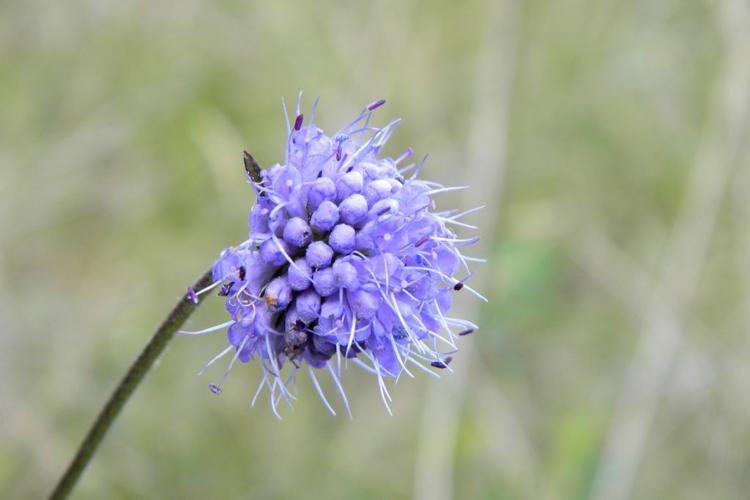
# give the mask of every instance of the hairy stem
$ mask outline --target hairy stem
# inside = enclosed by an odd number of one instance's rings
[[[126,373],[95,420],[78,449],[72,461],[50,496],[51,500],[63,499],[68,496],[93,456],[107,432],[127,401],[143,379],[148,371],[178,330],[194,311],[205,295],[198,297],[198,304],[192,302],[187,296],[180,299],[156,331],[151,339]],[[200,290],[211,284],[211,270],[202,275],[193,285],[193,289]]]

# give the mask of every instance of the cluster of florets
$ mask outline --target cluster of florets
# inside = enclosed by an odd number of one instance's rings
[[[238,246],[225,249],[213,267],[213,277],[232,320],[218,327],[228,327],[229,348],[241,362],[259,359],[265,373],[261,387],[268,386],[275,413],[278,399],[293,397],[281,375],[282,367],[291,365],[292,373],[305,364],[317,390],[330,410],[313,370],[326,367],[347,404],[339,379],[342,361],[352,361],[377,376],[384,401],[389,399],[383,377],[396,377],[416,366],[432,373],[431,368],[447,368],[454,348],[454,335],[468,334],[477,327],[469,322],[447,317],[453,293],[465,287],[464,280],[454,277],[463,266],[468,277],[467,259],[458,249],[476,240],[459,240],[446,226],[464,215],[453,212],[435,213],[432,195],[452,189],[415,178],[423,163],[398,167],[411,153],[410,149],[396,160],[378,156],[399,120],[377,129],[370,126],[371,111],[383,104],[382,100],[369,105],[358,118],[331,138],[310,122],[306,127],[298,106],[295,122],[288,124],[289,134],[285,162],[262,171],[260,179],[251,180],[258,200],[249,213],[250,238]],[[437,341],[446,342],[447,353],[440,349]]]

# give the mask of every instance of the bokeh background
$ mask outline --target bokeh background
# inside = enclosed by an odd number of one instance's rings
[[[750,6],[746,0],[392,0],[380,2],[100,1],[4,0],[0,13],[0,498],[41,498],[51,489],[96,412],[165,313],[224,246],[243,240],[251,193],[242,176],[241,150],[247,147],[264,166],[281,159],[285,137],[279,97],[321,96],[317,123],[333,132],[375,98],[389,100],[377,116],[382,124],[395,115],[406,119],[385,152],[397,157],[408,145],[431,155],[424,174],[446,184],[473,184],[469,193],[442,195],[440,207],[487,205],[472,221],[481,225],[482,241],[474,254],[488,257],[475,281],[491,300],[486,307],[464,296],[458,314],[475,318],[483,330],[463,340],[450,377],[403,379],[393,388],[395,417],[387,417],[373,379],[355,369],[345,378],[355,420],[330,417],[303,376],[299,403],[278,422],[265,403],[248,407],[258,379],[257,366],[237,366],[219,398],[206,389],[224,368],[196,377],[197,370],[225,345],[221,335],[176,339],[122,414],[75,492],[75,498],[330,498],[503,499],[745,498],[750,487],[750,161]],[[223,321],[221,301],[216,298],[190,320],[195,328]]]

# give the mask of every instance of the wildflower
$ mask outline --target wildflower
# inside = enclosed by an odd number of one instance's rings
[[[324,368],[332,378],[345,407],[351,416],[341,381],[342,366],[352,362],[375,376],[387,410],[390,397],[384,379],[397,377],[415,367],[437,377],[431,368],[448,369],[456,348],[455,338],[478,329],[472,322],[447,316],[454,294],[464,290],[487,300],[464,282],[471,276],[468,263],[482,260],[464,256],[461,250],[478,239],[458,239],[449,226],[473,227],[458,220],[476,210],[435,212],[433,196],[454,189],[417,178],[424,161],[402,167],[398,165],[413,154],[411,149],[396,159],[380,156],[380,151],[401,120],[395,120],[378,129],[370,124],[373,111],[384,104],[384,99],[373,102],[353,121],[331,137],[314,125],[317,99],[306,126],[299,101],[292,127],[287,117],[288,138],[284,162],[261,172],[259,180],[248,176],[259,202],[249,211],[249,239],[223,251],[213,267],[214,284],[199,294],[219,285],[231,321],[189,335],[226,330],[230,345],[207,364],[203,371],[225,355],[234,352],[224,378],[238,359],[242,364],[254,358],[262,365],[263,377],[252,403],[266,386],[274,415],[282,398],[289,403],[296,397],[291,389],[298,369],[306,369],[325,406],[335,415],[314,373]],[[220,393],[220,383],[209,386],[214,393]],[[466,278],[455,278],[461,267]],[[281,372],[289,366],[287,379]]]

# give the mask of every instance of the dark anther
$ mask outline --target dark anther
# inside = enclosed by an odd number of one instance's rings
[[[474,329],[467,329],[462,331],[457,334],[459,336],[464,336],[469,335],[475,331]]]
[[[472,277],[474,273],[470,273],[470,274],[459,281],[454,285],[453,290],[457,291],[461,290],[464,286],[465,281]]]
[[[198,297],[195,291],[192,287],[188,287],[187,292],[187,299],[194,303],[194,304],[198,304]]]
[[[386,207],[382,209],[377,213],[377,216],[380,216],[385,214],[389,212],[391,209],[390,207]]]
[[[303,122],[304,116],[301,112],[295,119],[294,128],[295,131],[299,131]]]
[[[222,392],[222,388],[215,384],[209,384],[209,386],[208,386],[211,392],[217,395],[221,394]]]
[[[436,361],[431,362],[431,366],[442,369],[447,368],[453,358],[450,355],[442,360]]]
[[[240,266],[239,269],[239,277],[240,281],[244,281],[246,274],[246,270],[244,266]]]
[[[418,247],[430,240],[429,236],[422,236],[422,237],[418,239],[415,243],[415,247]]]

